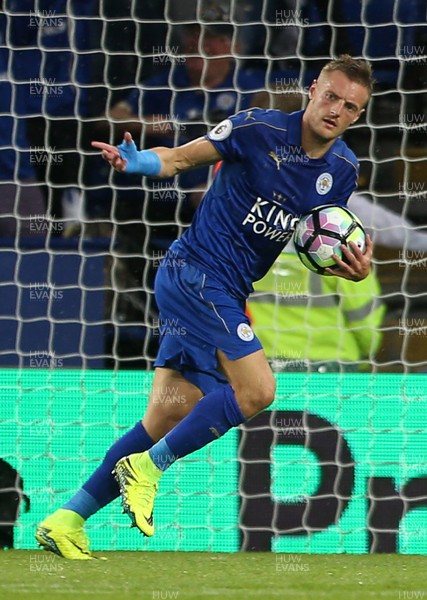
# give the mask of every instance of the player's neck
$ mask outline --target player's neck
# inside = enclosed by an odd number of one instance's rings
[[[318,136],[312,131],[307,128],[308,127],[303,127],[301,133],[301,145],[304,151],[309,158],[316,159],[322,158],[328,151],[335,142],[335,138],[331,140],[326,140]]]

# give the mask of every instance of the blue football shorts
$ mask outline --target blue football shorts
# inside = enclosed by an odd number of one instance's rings
[[[171,368],[179,372],[189,381],[201,389],[204,394],[228,383],[224,375],[218,370],[217,349],[221,349],[229,360],[239,359],[261,349],[261,344],[251,328],[249,320],[245,313],[245,302],[229,295],[220,284],[175,254],[168,254],[163,260],[156,276],[155,285],[155,296],[159,311],[160,347],[154,366]]]

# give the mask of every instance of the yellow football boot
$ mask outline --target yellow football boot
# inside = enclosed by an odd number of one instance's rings
[[[60,519],[64,514],[72,512],[64,509],[59,509],[39,524],[35,536],[39,544],[46,550],[54,553],[61,557],[73,560],[89,560],[94,558],[89,550],[89,540],[82,526],[84,521],[80,516],[81,526],[71,527],[67,522],[68,518]]]
[[[153,507],[158,487],[158,482],[163,472],[153,463],[148,452],[130,455],[119,460],[116,464],[113,473],[120,488],[123,510],[130,518],[132,522],[132,526],[137,527],[145,536],[149,537],[154,534]]]

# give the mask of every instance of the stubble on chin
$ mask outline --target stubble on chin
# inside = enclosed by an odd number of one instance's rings
[[[321,123],[316,127],[311,129],[313,137],[320,143],[328,143],[334,140],[342,134],[338,134],[334,131],[329,132],[324,130]]]

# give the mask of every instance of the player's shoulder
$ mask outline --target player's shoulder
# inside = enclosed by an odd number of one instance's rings
[[[347,145],[342,139],[337,139],[332,150],[332,154],[337,164],[343,166],[348,165],[348,167],[354,169],[358,172],[359,164],[356,156],[354,153]]]
[[[252,125],[256,125],[282,129],[286,130],[288,122],[289,115],[279,110],[273,109],[267,109],[256,107],[237,112],[235,116],[235,127]]]

